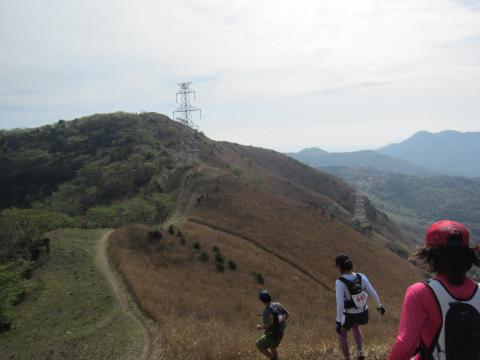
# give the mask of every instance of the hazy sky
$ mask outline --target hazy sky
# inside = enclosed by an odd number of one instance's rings
[[[480,0],[196,0],[0,0],[0,128],[31,127],[99,112],[124,111],[157,111],[170,115],[175,106],[176,82],[192,81],[198,97],[197,105],[203,109],[203,118],[195,120],[206,134],[212,138],[290,151],[309,146],[318,146],[328,150],[351,150],[365,147],[372,148],[403,139],[420,130],[438,131],[444,129],[480,131]]]

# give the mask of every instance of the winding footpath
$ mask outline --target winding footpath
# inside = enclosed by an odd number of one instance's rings
[[[142,360],[148,360],[151,358],[152,350],[152,338],[148,328],[144,320],[140,318],[130,306],[128,299],[128,295],[124,289],[120,284],[109,263],[107,253],[107,246],[109,237],[113,231],[109,231],[100,239],[97,246],[95,259],[96,265],[99,270],[104,276],[110,285],[116,298],[120,305],[123,311],[129,318],[138,323],[142,331],[143,337],[143,349],[140,358]]]

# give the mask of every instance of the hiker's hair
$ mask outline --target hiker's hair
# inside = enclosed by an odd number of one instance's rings
[[[346,260],[340,264],[340,270],[343,272],[348,272],[353,270],[353,263],[351,259],[348,259]]]
[[[480,261],[477,252],[472,248],[464,246],[425,246],[415,251],[415,253],[410,256],[409,260],[418,265],[419,265],[429,272],[432,272],[447,276],[447,281],[453,285],[461,285],[464,283],[466,273],[470,270],[473,265],[480,266]]]

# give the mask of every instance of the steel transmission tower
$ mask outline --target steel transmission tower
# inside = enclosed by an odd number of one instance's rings
[[[368,226],[369,222],[366,213],[365,204],[366,196],[360,192],[356,192],[355,196],[354,217],[359,222],[362,227],[364,226]]]
[[[195,134],[198,130],[198,126],[192,121],[192,112],[200,111],[200,118],[201,116],[201,109],[190,104],[193,93],[193,100],[196,100],[195,91],[190,88],[191,82],[185,82],[177,84],[180,88],[176,95],[176,102],[178,103],[180,97],[180,104],[177,109],[173,113],[173,117],[175,120],[175,114],[181,115],[176,119],[182,124],[181,135],[182,159],[188,164],[195,163],[198,159],[198,154],[199,150],[197,144]]]

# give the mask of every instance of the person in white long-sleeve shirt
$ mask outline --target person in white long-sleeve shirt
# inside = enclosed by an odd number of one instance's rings
[[[360,326],[368,323],[368,307],[367,303],[369,295],[376,301],[378,311],[383,315],[385,310],[376,291],[366,276],[360,273],[353,272],[353,262],[348,256],[343,254],[336,257],[335,262],[337,267],[342,274],[340,278],[336,280],[336,302],[337,306],[336,325],[336,330],[339,335],[339,341],[342,352],[346,360],[350,360],[348,341],[347,336],[348,330],[352,330],[357,347],[357,360],[364,360],[364,354],[362,346],[362,336]]]

